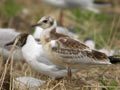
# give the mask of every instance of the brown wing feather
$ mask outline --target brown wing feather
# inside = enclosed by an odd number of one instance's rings
[[[68,48],[73,49],[71,48],[76,49],[85,49],[89,48],[89,47],[82,43],[78,41],[73,39],[67,35],[62,34],[58,33],[56,33],[56,29],[55,29],[51,31],[50,34],[50,38],[48,39],[54,40],[55,40],[65,48]],[[49,41],[51,40],[47,40]]]
[[[66,35],[60,34],[55,32],[55,30],[53,30],[50,35],[52,36],[50,36],[51,40],[49,41],[54,40],[55,40],[56,44],[56,47],[51,47],[51,49],[55,54],[61,58],[63,59],[61,60],[69,60],[67,61],[72,60],[74,63],[74,61],[78,61],[84,58],[84,59],[86,58],[92,61],[96,61],[94,62],[99,61],[97,62],[101,61],[99,62],[104,61],[108,61],[108,60],[107,56],[103,53],[93,50],[92,50],[87,46],[79,41],[75,40],[70,37]]]
[[[63,37],[67,37],[71,38],[67,35],[61,34],[60,33],[56,33],[56,29],[55,29],[50,32],[50,36],[51,40],[53,40],[58,39],[62,37],[63,39]]]
[[[89,47],[82,43],[78,41],[68,37],[64,37],[66,38],[60,38],[59,41],[64,47],[64,48],[77,49],[84,50],[85,49],[89,49]]]
[[[86,57],[90,59],[92,60],[90,61],[108,61],[108,57],[103,53],[93,50],[92,50],[88,47],[82,43],[76,40],[72,39],[68,37],[63,37],[65,38],[58,38],[60,39],[56,40],[56,43],[58,47],[52,47],[52,51],[54,52],[62,58],[64,59],[73,60],[80,60],[82,58]]]

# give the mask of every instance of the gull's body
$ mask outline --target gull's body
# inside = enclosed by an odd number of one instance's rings
[[[90,65],[100,65],[111,64],[109,60],[105,54],[94,50],[92,50],[88,47],[82,43],[69,37],[61,37],[57,39],[54,40],[54,39],[48,42],[44,41],[44,40],[48,39],[44,37],[41,39],[44,50],[46,53],[46,55],[50,61],[51,60],[54,63],[63,67],[79,68],[81,68],[85,66],[85,67]],[[95,55],[99,54],[103,56],[98,57]],[[45,32],[41,35],[45,35],[44,36],[46,35],[44,34],[48,32]],[[85,65],[86,63],[86,66]]]
[[[3,49],[3,45],[13,40],[14,40],[15,37],[21,33],[15,31],[15,29],[5,28],[0,28],[0,56],[2,54],[2,50],[5,50],[4,51],[4,58],[7,59],[11,52],[10,53],[11,46],[6,47]],[[16,49],[15,52],[14,59],[17,60],[23,60],[23,57],[20,49]]]
[[[53,62],[59,65],[66,67],[68,62],[69,63],[71,63],[67,65],[69,66],[70,65],[72,67],[76,67],[77,65],[79,66],[82,62],[82,64],[86,63],[87,64],[110,64],[109,60],[105,54],[91,49],[87,46],[79,41],[72,38],[66,35],[57,33],[56,30],[56,22],[53,18],[48,16],[49,17],[43,17],[41,20],[40,24],[44,29],[41,35],[41,42],[43,46],[43,48],[45,52],[47,57]],[[41,25],[43,23],[44,26],[45,23],[44,22],[44,18],[46,20],[50,20],[52,23],[52,20],[54,24],[51,26],[47,26],[50,28],[47,28]],[[101,55],[103,55],[99,57],[99,56],[97,57],[93,54],[97,54],[96,53]],[[89,54],[91,55],[88,55]],[[101,60],[102,59],[104,60]]]

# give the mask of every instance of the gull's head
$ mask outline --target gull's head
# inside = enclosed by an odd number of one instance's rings
[[[22,33],[18,35],[14,40],[10,42],[5,44],[5,46],[13,45],[15,42],[17,38],[18,40],[16,44],[17,47],[22,47],[26,44],[27,38],[29,35],[28,33]]]
[[[49,16],[45,16],[43,17],[39,20],[37,24],[32,25],[33,27],[38,26],[44,29],[45,30],[50,28],[53,29],[51,28],[56,28],[56,21],[53,17]]]

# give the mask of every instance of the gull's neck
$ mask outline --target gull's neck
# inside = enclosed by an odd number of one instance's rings
[[[22,47],[22,52],[26,52],[30,53],[27,51],[31,51],[31,49],[35,49],[38,45],[39,46],[35,40],[32,35],[29,35],[27,38],[26,44]]]
[[[27,44],[34,46],[32,45],[37,45],[37,43],[33,37],[32,35],[29,35],[27,39],[27,40],[26,44],[29,45]]]
[[[47,28],[43,31],[49,32],[49,33],[54,30],[56,30],[57,24],[55,20],[54,23],[54,24],[48,28]]]
[[[57,24],[56,26],[56,20],[53,25],[50,27],[44,30],[43,31],[41,37],[42,44],[44,44],[48,42],[51,38],[51,36],[53,36],[56,32],[56,28]]]
[[[41,34],[43,30],[42,28],[37,26],[35,29],[35,33],[34,31],[33,36],[35,39],[40,39]]]
[[[29,35],[27,39],[27,40],[26,44],[22,47],[23,58],[24,56],[25,60],[30,61],[34,60],[35,56],[39,53],[39,46],[35,40],[32,35]]]

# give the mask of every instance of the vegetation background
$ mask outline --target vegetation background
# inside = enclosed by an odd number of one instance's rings
[[[47,76],[41,74],[34,71],[27,63],[19,62],[14,62],[12,66],[12,64],[8,64],[6,69],[4,65],[7,65],[2,63],[2,57],[1,55],[0,62],[0,84],[3,90],[9,90],[10,86],[14,87],[13,86],[13,79],[20,76],[31,76],[39,79],[46,80],[47,80],[46,84],[42,85],[43,86],[38,87],[38,89],[45,90],[93,90],[120,90],[120,65],[118,64],[108,68],[103,67],[99,68],[94,68],[89,70],[85,70],[81,71],[73,76],[74,77],[73,79],[72,86],[69,86],[66,81],[66,78],[60,81],[57,81],[53,80]],[[103,0],[101,1],[111,2],[112,6],[108,8],[102,8],[100,9],[101,13],[100,14],[96,14],[92,12],[85,10],[79,9],[65,10],[64,13],[65,13],[64,22],[65,26],[69,28],[74,27],[75,27],[75,33],[79,35],[79,39],[82,40],[86,37],[91,37],[95,42],[96,47],[99,49],[100,48],[113,49],[120,49],[120,0]],[[53,16],[58,20],[59,13],[59,9],[47,5],[39,0],[0,0],[0,27],[3,28],[14,28],[18,31],[23,32],[28,32],[32,34],[35,28],[31,28],[31,24],[33,24],[37,22],[41,17],[45,15],[49,15]],[[82,81],[79,79],[82,77],[86,78],[84,79],[86,80]],[[5,81],[4,79],[3,84],[2,86],[2,81],[5,77]],[[7,72],[4,76],[3,73],[7,71]],[[12,74],[11,72],[11,68],[8,67],[12,67]]]

